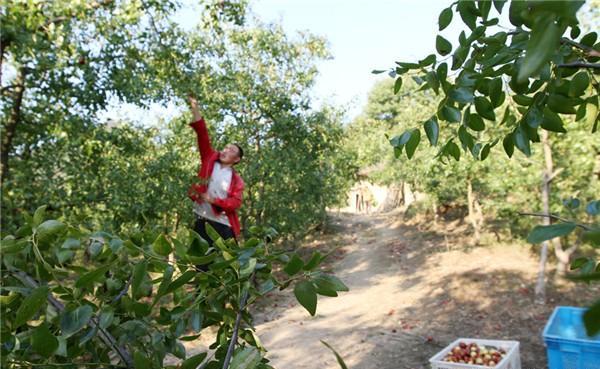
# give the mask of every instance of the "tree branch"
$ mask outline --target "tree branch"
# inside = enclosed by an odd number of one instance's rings
[[[600,63],[589,63],[578,61],[579,62],[566,63],[556,65],[560,68],[583,68],[600,69]]]
[[[107,346],[111,348],[128,368],[132,368],[134,367],[132,358],[125,348],[119,346],[116,339],[107,331],[99,325],[98,318],[94,316],[90,321],[90,325],[98,329],[98,334],[101,339]],[[24,272],[20,271],[12,271],[12,274],[25,285],[31,288],[36,288],[40,285],[34,279]],[[65,309],[64,305],[51,294],[49,294],[47,298],[48,302],[57,310],[61,313]]]
[[[569,39],[565,37],[561,38],[561,43],[570,45],[577,48],[587,52],[588,56],[596,57],[600,57],[600,52],[597,51],[591,47],[582,44]]]
[[[517,214],[524,216],[530,216],[545,217],[564,222],[569,223],[573,223],[577,226],[582,228],[583,229],[588,231],[592,230],[592,228],[588,226],[583,224],[575,223],[574,221],[570,220],[551,214],[532,213],[528,213],[520,212]]]
[[[562,172],[564,171],[564,168],[561,168],[557,170],[552,173],[548,179],[548,182],[552,181],[552,180]]]

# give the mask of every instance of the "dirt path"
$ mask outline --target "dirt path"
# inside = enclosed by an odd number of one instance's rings
[[[432,227],[402,221],[399,214],[377,215],[342,215],[334,218],[333,227],[336,231],[306,245],[307,248],[322,248],[334,243],[342,243],[344,255],[332,264],[335,274],[347,284],[351,291],[334,298],[319,297],[316,316],[312,317],[296,302],[290,289],[273,295],[253,310],[258,335],[269,352],[267,356],[277,369],[297,369],[306,368],[339,369],[334,356],[319,340],[327,341],[341,354],[351,369],[370,369],[429,368],[428,359],[454,339],[464,337],[517,340],[521,342],[521,356],[524,368],[543,368],[546,362],[545,351],[540,335],[546,320],[555,305],[583,305],[593,298],[592,290],[569,284],[550,284],[547,292],[549,302],[545,307],[532,303],[532,290],[537,264],[536,256],[525,246],[511,245],[495,245],[483,247],[469,247],[462,236],[464,225],[455,224],[450,240]]]

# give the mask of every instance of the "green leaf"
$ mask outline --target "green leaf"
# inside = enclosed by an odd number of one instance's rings
[[[437,120],[433,117],[425,122],[424,125],[424,129],[428,138],[429,141],[432,146],[436,146],[438,141],[439,133],[439,126]]]
[[[297,254],[293,254],[292,258],[291,259],[284,268],[284,272],[290,276],[292,276],[298,273],[303,268],[304,264],[302,260]]]
[[[160,298],[166,294],[171,283],[173,274],[174,272],[174,267],[170,265],[168,265],[164,271],[161,283],[154,298],[153,305],[152,303],[153,306],[158,302]]]
[[[517,80],[521,82],[526,80],[533,75],[540,71],[543,65],[549,62],[553,54],[557,51],[561,35],[563,31],[555,21],[555,18],[550,16],[537,17],[534,27],[531,32],[531,36],[527,46],[526,54],[522,64],[519,70]]]
[[[46,302],[49,291],[47,286],[37,287],[29,296],[27,296],[17,310],[15,320],[12,326],[14,330],[24,324],[32,318],[33,318],[38,311]]]
[[[544,116],[540,110],[537,105],[534,105],[529,108],[525,117],[525,121],[529,127],[533,128],[537,128],[538,127],[542,124],[544,120]]]
[[[193,270],[188,270],[185,272],[179,277],[172,282],[167,289],[166,294],[171,293],[175,291],[187,283],[195,277],[195,276],[199,273]]]
[[[585,104],[586,108],[586,112],[585,116],[586,124],[591,125],[593,124],[592,133],[595,133],[597,130],[599,119],[598,97],[591,97],[586,100]]]
[[[295,285],[294,292],[295,296],[298,301],[310,314],[310,315],[314,316],[316,312],[317,300],[317,296],[315,288],[311,282],[307,281],[300,281]]]
[[[583,315],[583,320],[586,330],[587,335],[591,337],[594,336],[600,332],[600,300],[597,300]]]
[[[370,73],[375,74],[380,74],[386,72],[386,70],[372,70],[372,72]]]
[[[71,311],[67,311],[63,312],[60,324],[63,336],[68,338],[79,331],[84,327],[85,327],[90,320],[93,314],[93,308],[88,305],[83,305]]]
[[[50,331],[46,323],[43,323],[34,330],[31,336],[31,345],[34,351],[39,354],[46,358],[51,356],[58,348],[59,344],[58,340]]]
[[[324,274],[320,274],[314,278],[314,281],[319,281],[323,283],[326,283],[331,289],[335,291],[348,292],[349,288],[337,277],[333,275],[329,274],[326,274],[322,273]]]
[[[564,96],[557,94],[552,94],[548,97],[547,104],[548,108],[557,113],[568,114],[575,114],[576,112],[574,105],[572,100]]]
[[[77,280],[75,284],[75,288],[85,288],[93,285],[93,283],[98,281],[103,278],[107,271],[111,268],[112,264],[111,263],[90,272],[86,273],[79,278]]]
[[[600,272],[592,272],[592,273],[576,275],[568,276],[568,279],[576,281],[581,281],[585,282],[598,281],[600,280]]]
[[[562,120],[559,115],[551,111],[547,108],[544,109],[543,120],[541,126],[544,130],[561,133],[566,133],[566,129],[564,128]]]
[[[243,264],[241,269],[240,270],[240,278],[244,278],[251,275],[254,271],[256,267],[257,262],[257,258],[250,258],[247,263]]]
[[[190,316],[190,324],[193,330],[193,331],[197,332],[201,331],[202,327],[203,315],[200,309],[201,308],[198,308],[193,310]]]
[[[453,100],[464,104],[473,102],[474,98],[473,94],[473,90],[465,87],[459,87],[457,88],[451,89],[448,94],[449,97]]]
[[[581,268],[589,259],[586,257],[579,257],[571,262],[570,266],[570,270],[575,270]]]
[[[589,243],[594,247],[596,247],[600,246],[600,229],[591,229],[593,230],[584,231],[582,235],[582,240]]]
[[[57,234],[66,229],[66,225],[59,221],[55,220],[46,220],[36,228],[36,232],[39,242],[44,242],[48,240],[53,236]]]
[[[516,147],[527,156],[531,156],[530,142],[529,137],[522,125],[519,125],[512,135],[513,141]]]
[[[469,48],[464,46],[459,46],[455,51],[452,57],[452,65],[451,69],[453,70],[457,70],[458,69],[462,66],[465,61],[467,57],[469,52]]]
[[[459,0],[457,7],[457,9],[463,21],[471,30],[475,30],[476,26],[476,19],[479,14],[479,12],[475,6],[475,2],[471,0]]]
[[[339,365],[340,365],[341,369],[348,369],[348,368],[341,356],[337,353],[335,349],[326,342],[322,340],[320,340],[321,342],[333,352]]]
[[[182,362],[180,369],[195,369],[203,362],[207,355],[207,353],[205,352],[190,357]]]
[[[545,241],[550,240],[554,238],[563,236],[567,235],[573,231],[576,227],[576,223],[558,223],[553,225],[543,226],[538,225],[534,228],[528,236],[527,241],[534,244],[541,243]]]
[[[312,270],[318,266],[322,260],[321,254],[317,251],[312,254],[312,255],[309,261],[304,265],[303,269],[307,271],[311,271]]]
[[[406,144],[406,156],[407,154],[408,159],[412,159],[413,156],[420,141],[420,137],[421,135],[419,130],[415,129],[414,131],[413,129],[411,136],[409,140]]]
[[[478,8],[482,18],[485,20],[487,20],[489,13],[491,9],[492,3],[490,0],[478,0],[477,5]]]
[[[167,256],[171,253],[172,249],[172,246],[163,234],[160,234],[154,242],[152,246],[153,251],[157,254],[163,256]]]
[[[486,144],[481,151],[481,153],[480,160],[484,160],[488,157],[492,146],[490,144]]]
[[[43,205],[39,207],[38,207],[34,213],[33,217],[32,226],[34,227],[38,227],[43,221],[45,216],[46,208],[47,210],[47,205]]]
[[[235,352],[232,359],[229,369],[255,369],[262,359],[259,350],[255,347],[251,346],[247,346]]]
[[[99,327],[103,329],[107,328],[111,325],[114,320],[114,309],[110,307],[104,307],[101,312],[100,314],[99,321]]]
[[[461,111],[456,108],[451,106],[445,105],[444,105],[441,110],[442,117],[441,118],[448,121],[449,122],[460,122],[461,120]]]
[[[483,120],[479,115],[475,114],[470,114],[466,122],[467,126],[471,129],[475,131],[483,131],[485,128],[485,124]]]
[[[431,54],[424,58],[424,59],[419,61],[419,65],[420,67],[424,67],[435,63],[436,59],[436,55],[435,54]]]
[[[451,43],[441,36],[439,34],[436,38],[436,49],[439,54],[443,56],[447,55],[452,51],[452,47]]]
[[[27,239],[19,239],[9,238],[13,236],[6,236],[0,243],[0,251],[2,255],[5,255],[17,253],[23,251],[30,243]]]
[[[514,152],[514,143],[512,134],[509,134],[504,137],[503,142],[503,147],[508,157],[511,158]]]
[[[588,203],[586,207],[586,211],[589,215],[594,216],[600,214],[600,200],[596,200]]]
[[[597,37],[597,33],[595,32],[591,32],[587,34],[580,40],[580,43],[589,47],[595,46],[593,45],[595,44]]]
[[[217,231],[207,222],[205,224],[205,231],[212,241],[216,241],[221,237]]]
[[[134,368],[139,369],[149,369],[153,367],[152,362],[140,351],[135,351],[133,355],[134,361]]]
[[[480,96],[475,98],[475,108],[478,114],[482,117],[489,120],[495,120],[495,116],[494,109],[493,105],[484,97]]]
[[[502,92],[503,83],[501,78],[496,78],[489,82],[488,91],[489,96],[492,104],[494,108],[501,106],[505,99],[505,95],[503,91]]]
[[[569,87],[569,96],[576,97],[583,95],[590,84],[590,80],[589,75],[587,71],[581,71],[575,75],[572,79]]]
[[[400,91],[402,84],[402,77],[398,77],[395,82],[394,85],[394,94],[396,94]]]
[[[453,141],[449,141],[446,145],[444,149],[444,152],[449,155],[453,157],[456,161],[460,161],[460,148]]]
[[[137,296],[145,276],[146,276],[147,265],[147,261],[142,261],[135,265],[132,279],[131,288],[132,296]]]
[[[436,70],[436,73],[438,77],[438,80],[443,81],[445,81],[447,76],[448,68],[448,66],[446,62],[439,64]]]
[[[436,93],[436,95],[439,91],[439,87],[440,83],[435,72],[436,71],[428,71],[425,77],[427,81],[429,87],[431,87]]]
[[[499,13],[501,13],[504,5],[508,0],[493,0],[493,4],[494,6],[498,12]]]
[[[439,27],[439,31],[441,31],[447,27],[451,22],[453,17],[453,12],[451,7],[449,7],[442,10],[442,11],[439,15],[438,21]]]
[[[514,95],[515,96],[512,96],[513,101],[514,101],[518,104],[524,106],[528,106],[532,104],[534,100],[533,99],[533,98],[528,96],[522,95]]]

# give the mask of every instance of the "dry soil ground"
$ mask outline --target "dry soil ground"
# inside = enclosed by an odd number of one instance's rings
[[[468,246],[467,226],[457,221],[434,226],[417,221],[406,221],[400,213],[373,215],[341,214],[333,217],[331,231],[306,243],[304,249],[329,249],[337,245],[343,245],[329,265],[351,290],[335,298],[319,297],[316,317],[311,317],[295,300],[291,291],[280,291],[255,308],[257,333],[269,351],[267,356],[275,367],[281,369],[321,368],[326,369],[339,368],[334,356],[319,340],[327,341],[341,354],[350,369],[384,369],[429,368],[428,359],[456,338],[463,337],[516,340],[520,342],[520,352],[523,368],[546,368],[546,357],[541,332],[555,305],[581,305],[593,300],[598,291],[586,286],[552,278],[552,268],[549,274],[546,305],[534,304],[533,290],[539,259],[531,246],[499,243],[476,247]]]
[[[463,337],[516,340],[520,342],[522,369],[546,368],[546,357],[541,332],[555,305],[581,306],[591,302],[598,293],[598,289],[552,277],[552,267],[548,272],[547,305],[538,305],[533,302],[533,288],[538,267],[538,255],[530,246],[492,242],[482,246],[469,246],[468,226],[458,221],[432,223],[405,219],[402,213],[363,215],[341,213],[332,216],[328,231],[304,242],[300,252],[309,253],[315,249],[326,251],[341,246],[330,258],[326,266],[345,282],[350,290],[335,298],[319,297],[316,316],[312,317],[296,302],[291,289],[273,293],[252,308],[258,335],[268,350],[267,356],[276,369],[339,369],[334,356],[319,340],[327,341],[341,354],[350,369],[392,369],[429,368],[428,359],[456,338]]]

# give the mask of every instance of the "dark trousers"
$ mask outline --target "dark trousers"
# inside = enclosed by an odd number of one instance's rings
[[[206,231],[206,224],[210,224],[224,240],[230,239],[235,237],[235,236],[231,227],[224,224],[203,218],[197,216],[197,218],[194,230],[204,239],[208,242],[208,244],[212,247],[214,242],[209,236]]]
[[[231,238],[236,238],[231,227],[224,224],[203,218],[197,217],[194,229],[203,239],[207,241],[210,247],[213,247],[214,242],[211,238],[206,231],[206,224],[210,224],[215,230],[223,239],[223,240],[227,240]],[[209,264],[204,265],[196,265],[196,269],[200,271],[208,271]]]

